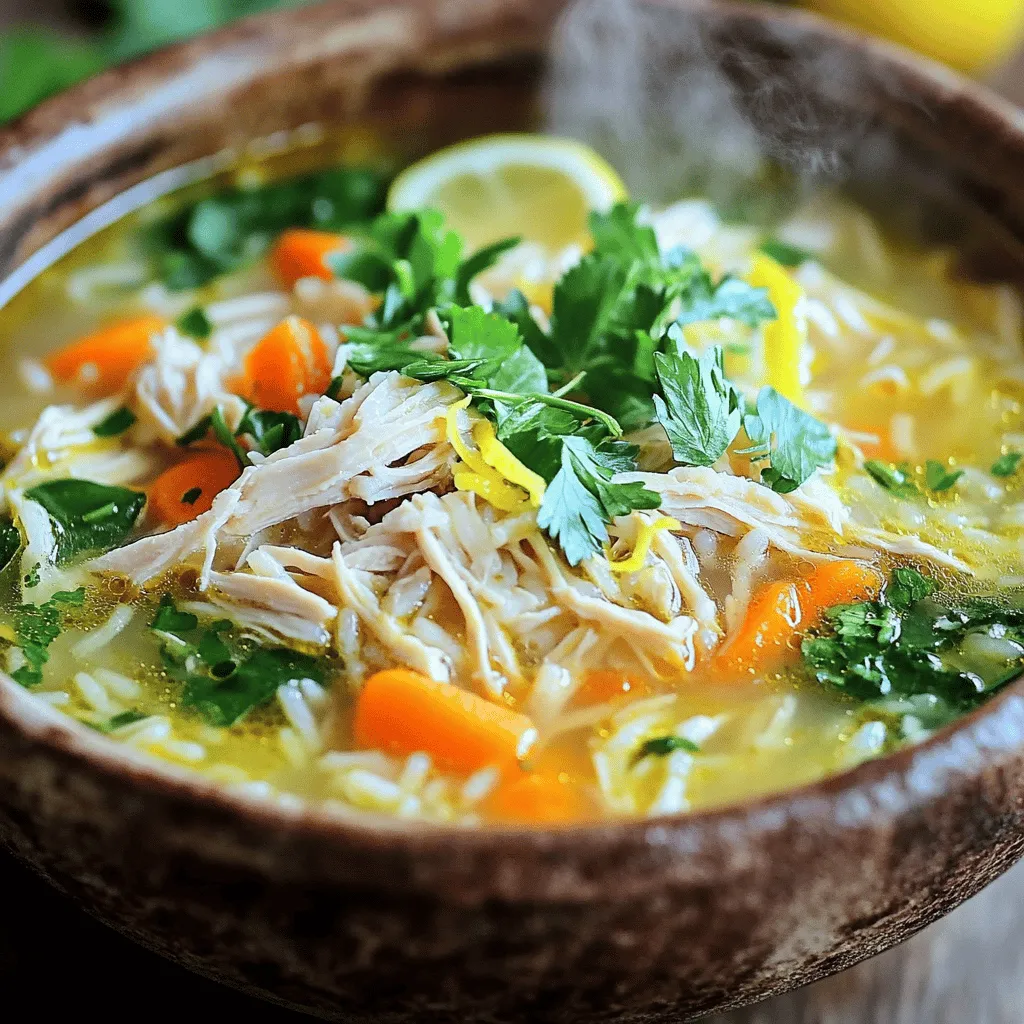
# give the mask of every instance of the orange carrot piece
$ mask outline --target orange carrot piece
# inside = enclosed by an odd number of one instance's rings
[[[399,757],[420,751],[427,753],[440,768],[457,772],[468,773],[494,765],[503,771],[518,771],[518,762],[536,737],[536,732],[529,718],[505,706],[493,703],[449,683],[437,682],[422,674],[407,669],[393,669],[375,673],[366,680],[357,702],[352,732],[357,746],[382,749]]]
[[[737,681],[756,672],[770,670],[796,653],[795,639],[819,623],[825,610],[839,604],[851,603],[875,596],[881,588],[883,578],[874,567],[850,560],[840,560],[821,564],[806,578],[770,583],[753,596],[742,626],[713,659],[713,673],[723,681]]]
[[[237,460],[229,451],[199,451],[187,459],[171,467],[158,476],[148,489],[150,511],[164,524],[173,527],[190,521],[209,509],[216,495],[234,482],[240,472]]]
[[[292,229],[283,232],[271,250],[270,259],[275,272],[283,284],[290,288],[300,279],[306,277],[315,277],[331,281],[335,275],[325,262],[325,257],[333,253],[345,251],[351,247],[351,242],[345,236],[329,232],[307,229]]]
[[[149,358],[152,350],[150,337],[165,327],[165,321],[155,316],[142,316],[112,324],[65,346],[47,356],[45,362],[52,375],[61,382],[72,382],[79,378],[97,393],[113,393],[123,387],[132,373]]]
[[[592,808],[579,787],[570,780],[563,781],[557,776],[535,773],[519,777],[503,780],[485,800],[482,808],[486,816],[496,821],[540,824],[577,821],[592,816]]]
[[[244,394],[261,409],[284,412],[299,413],[298,399],[305,394],[323,392],[329,384],[331,367],[325,343],[311,323],[297,316],[289,316],[275,327],[256,344],[246,357],[244,364]]]
[[[602,704],[627,695],[634,697],[645,696],[650,692],[650,688],[645,681],[636,676],[615,670],[597,670],[588,674],[573,696],[571,703],[573,707],[584,707]]]
[[[892,439],[890,431],[885,427],[875,424],[849,424],[848,429],[856,433],[873,434],[878,437],[878,441],[874,442],[866,441],[856,441],[865,458],[879,459],[886,462],[896,463],[902,457]]]

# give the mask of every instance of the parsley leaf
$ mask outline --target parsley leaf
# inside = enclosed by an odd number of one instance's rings
[[[909,466],[904,464],[899,467],[877,460],[872,459],[864,462],[864,470],[881,486],[897,497],[905,499],[918,497],[920,492],[912,477]]]
[[[695,285],[686,294],[682,310],[676,320],[681,325],[722,318],[736,319],[752,328],[766,321],[776,319],[777,313],[768,296],[767,289],[754,287],[739,278],[727,276],[714,286],[705,272],[696,278]]]
[[[61,565],[79,554],[107,550],[120,544],[131,533],[146,501],[145,493],[78,479],[61,479],[44,482],[26,491],[26,497],[44,507],[52,520],[57,540],[57,560]]]
[[[666,430],[675,459],[680,463],[697,466],[711,466],[722,456],[738,432],[742,419],[740,396],[725,378],[723,349],[716,345],[697,358],[678,345],[669,353],[655,352],[654,359],[658,380],[664,396],[654,395],[654,401],[658,420]]]
[[[55,593],[47,602],[38,605],[26,604],[18,606],[14,611],[15,642],[25,656],[26,662],[10,674],[21,686],[34,687],[43,681],[42,669],[49,659],[49,647],[60,634],[63,627],[63,606],[79,606],[84,603],[85,595],[84,587],[74,591],[63,591]]]
[[[293,413],[257,409],[251,406],[243,416],[236,432],[236,437],[247,436],[251,438],[256,450],[265,455],[269,455],[278,450],[294,444],[302,435],[302,422]]]
[[[6,570],[22,547],[22,536],[20,531],[9,516],[0,516],[0,572]]]
[[[180,332],[199,340],[204,340],[210,337],[214,327],[202,306],[195,306],[180,317],[176,322],[176,326]]]
[[[673,735],[667,735],[652,738],[644,742],[639,749],[634,759],[635,764],[649,756],[666,756],[678,750],[693,754],[699,753],[700,749],[699,745],[684,737]]]
[[[637,509],[654,509],[660,505],[660,496],[646,489],[642,483],[612,483],[613,470],[608,464],[618,467],[616,452],[602,452],[583,436],[563,437],[560,468],[546,490],[538,515],[538,523],[558,541],[570,565],[575,565],[586,558],[599,553],[608,539],[607,526],[616,517],[626,515]]]
[[[773,259],[781,265],[788,268],[795,268],[815,258],[809,251],[776,238],[770,238],[761,243],[760,251]]]
[[[925,470],[925,481],[928,488],[933,491],[940,492],[947,490],[954,486],[963,474],[963,470],[950,471],[944,464],[934,460],[927,460]]]
[[[170,594],[163,594],[151,624],[151,628],[174,635],[180,638],[180,634],[197,628],[198,624],[198,619],[194,614],[178,611]]]
[[[772,388],[765,386],[758,394],[755,414],[746,414],[743,419],[743,426],[754,447],[750,450],[756,459],[768,459],[769,467],[761,470],[762,481],[779,493],[789,493],[801,485],[818,469],[832,465],[837,447],[836,440],[825,425],[800,409]]]
[[[1000,456],[991,466],[990,471],[992,475],[1000,477],[1007,477],[1013,475],[1016,471],[1022,459],[1024,459],[1024,454],[1012,451]]]
[[[93,428],[93,433],[99,437],[109,437],[119,435],[131,427],[136,421],[135,415],[127,407],[120,407],[108,416]]]

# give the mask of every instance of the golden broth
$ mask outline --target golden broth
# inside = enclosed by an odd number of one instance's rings
[[[780,230],[796,242],[822,224],[829,228],[813,262],[794,273],[805,294],[811,362],[806,406],[840,433],[837,468],[827,484],[852,511],[851,539],[884,570],[929,562],[914,546],[873,549],[870,531],[931,544],[947,561],[928,570],[949,591],[1002,592],[1019,585],[1022,516],[1018,478],[988,472],[995,459],[1024,446],[1020,401],[1024,378],[1017,351],[1021,330],[1020,304],[1007,289],[962,283],[951,276],[947,259],[895,246],[860,213],[836,201],[799,215]],[[149,585],[128,604],[104,587],[91,585],[84,606],[67,608],[34,693],[60,710],[124,743],[232,786],[280,800],[315,799],[345,814],[357,810],[467,822],[518,816],[488,809],[495,772],[451,770],[418,753],[353,749],[352,716],[365,668],[344,653],[327,660],[321,684],[289,683],[295,707],[279,694],[230,727],[215,726],[182,701],[183,684],[169,668],[152,627],[162,587]],[[721,805],[820,779],[927,733],[926,725],[894,727],[894,719],[817,682],[799,666],[799,636],[784,665],[724,680],[701,655],[691,673],[663,667],[645,677],[620,670],[629,688],[589,702],[570,697],[551,719],[523,763],[526,770],[564,786],[569,798],[542,806],[533,820],[652,814]],[[205,307],[278,288],[266,259],[195,290],[168,293],[149,274],[140,232],[185,199],[178,197],[132,215],[82,245],[35,280],[0,313],[9,366],[35,358],[113,319],[155,310],[171,320],[197,305]],[[77,383],[35,395],[9,374],[1,397],[0,424],[13,455],[45,406],[89,401]],[[740,554],[736,539],[695,528],[687,533],[705,587],[724,609]],[[719,226],[699,249],[709,266],[731,267],[757,246],[757,232]],[[424,637],[435,627],[461,646],[470,643],[458,603],[448,594],[427,614],[397,618]],[[881,488],[863,469],[865,456],[903,467],[923,498],[910,503]],[[760,373],[757,340],[746,335],[728,350],[726,369],[740,384],[756,384]],[[805,575],[811,562],[777,552],[762,556],[752,585]],[[321,165],[328,154],[357,154],[364,138],[314,148],[275,167],[271,176]],[[523,646],[526,684],[508,687],[506,706],[534,713],[538,704],[530,675],[542,662]],[[20,664],[16,583],[10,580],[4,620],[10,671]],[[934,491],[926,479],[928,459],[964,473],[954,486]],[[696,347],[743,334],[727,324],[687,334]],[[180,456],[175,448],[148,445],[152,466],[138,487]],[[199,629],[222,613],[203,615],[198,591],[176,587],[179,608],[200,612]],[[842,282],[843,273],[856,280],[869,273],[889,306]],[[89,643],[117,614],[126,621],[107,644]],[[644,753],[643,743],[670,736],[679,740],[674,749]],[[122,442],[100,439],[73,456],[111,451]],[[934,320],[899,312],[924,305],[934,309]],[[829,263],[842,238],[847,267]],[[860,253],[848,251],[854,233],[866,240]],[[379,664],[378,651],[360,652],[367,665]],[[639,582],[634,607],[648,600]]]

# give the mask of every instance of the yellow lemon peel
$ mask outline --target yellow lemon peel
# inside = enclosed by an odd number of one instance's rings
[[[666,516],[662,516],[653,521],[645,520],[639,529],[632,553],[626,558],[618,561],[612,560],[609,546],[605,545],[605,555],[610,569],[617,573],[627,573],[637,571],[643,567],[656,534],[663,529],[676,530],[681,529],[681,525],[676,519]]]
[[[540,507],[546,488],[545,480],[527,467],[506,447],[497,438],[492,424],[486,420],[480,420],[474,425],[473,435],[478,447],[480,454],[487,464],[509,481],[527,491],[530,496],[530,503],[536,508]]]
[[[764,325],[764,358],[766,369],[767,384],[801,409],[805,405],[801,371],[808,334],[806,317],[800,308],[804,295],[803,290],[780,264],[764,254],[756,254],[753,259],[753,269],[748,279],[752,286],[767,289],[769,298],[777,312],[777,319]]]
[[[470,449],[463,440],[458,427],[458,413],[469,406],[471,398],[467,397],[449,406],[445,414],[447,438],[463,463],[455,467],[453,478],[457,489],[475,493],[501,511],[518,514],[540,506],[539,498],[534,502],[537,481],[541,486],[540,497],[543,497],[543,481],[524,466],[496,438],[488,421],[480,420],[474,426],[474,438],[478,441],[482,437],[491,456],[500,466],[493,466],[483,452]],[[504,475],[500,467],[511,470],[513,475]]]

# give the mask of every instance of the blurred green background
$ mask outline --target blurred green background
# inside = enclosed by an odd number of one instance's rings
[[[110,65],[134,57],[160,46],[272,8],[300,6],[312,0],[63,0],[0,0],[0,82],[0,123],[9,120],[41,100]],[[1024,31],[1024,0],[788,0],[916,49],[968,74],[986,74],[1013,50]]]

